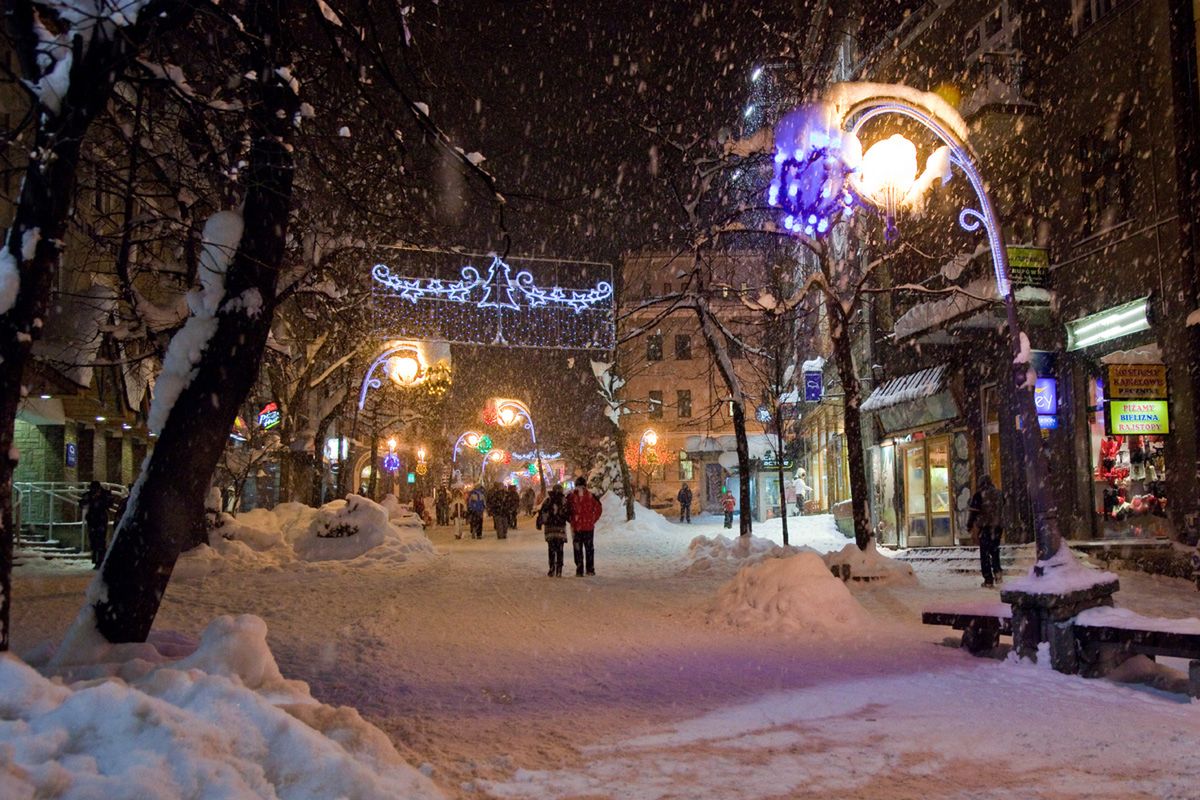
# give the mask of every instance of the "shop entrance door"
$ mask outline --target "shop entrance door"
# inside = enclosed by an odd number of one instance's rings
[[[909,547],[936,546],[952,546],[954,542],[949,464],[950,460],[950,437],[942,436],[901,445],[903,484],[905,545]]]

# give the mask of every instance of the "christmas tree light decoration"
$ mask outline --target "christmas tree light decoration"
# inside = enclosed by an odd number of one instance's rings
[[[384,470],[390,473],[396,473],[400,468],[400,459],[394,452],[390,452],[385,454],[382,460],[382,466]]]
[[[493,451],[493,443],[489,435],[483,434],[485,435],[480,436],[476,445],[476,449],[482,454],[486,454]]]
[[[536,463],[530,462],[525,465],[526,472],[532,477],[538,475],[538,469]]]
[[[458,343],[561,349],[610,349],[615,344],[614,295],[611,265],[594,262],[525,258],[504,259],[494,254],[483,255],[394,248],[406,252],[406,276],[385,263],[376,263],[371,270],[375,315],[384,334]]]

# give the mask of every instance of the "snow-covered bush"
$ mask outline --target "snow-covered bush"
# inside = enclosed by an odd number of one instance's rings
[[[823,557],[827,566],[850,579],[875,583],[906,585],[916,585],[918,581],[910,564],[884,555],[877,550],[873,537],[869,542],[866,550],[862,550],[854,543],[848,544],[841,550],[835,553],[828,553]]]
[[[588,485],[590,490],[598,496],[602,496],[611,491],[619,497],[625,497],[624,484],[622,480],[620,466],[614,442],[611,437],[605,437],[595,454],[592,468],[588,472]]]

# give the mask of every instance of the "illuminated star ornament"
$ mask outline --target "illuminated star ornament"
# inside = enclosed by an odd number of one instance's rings
[[[514,265],[491,253],[473,264],[462,260],[476,258],[459,254],[421,252],[406,276],[379,262],[371,268],[375,313],[384,334],[458,343],[560,349],[609,349],[615,344],[614,293],[610,264],[546,259],[513,259]],[[476,266],[487,258],[487,268]]]

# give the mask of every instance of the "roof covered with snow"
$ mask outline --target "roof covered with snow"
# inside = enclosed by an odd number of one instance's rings
[[[906,375],[891,379],[876,388],[861,406],[862,412],[875,412],[898,404],[931,396],[941,391],[945,388],[948,365],[943,364]]]

